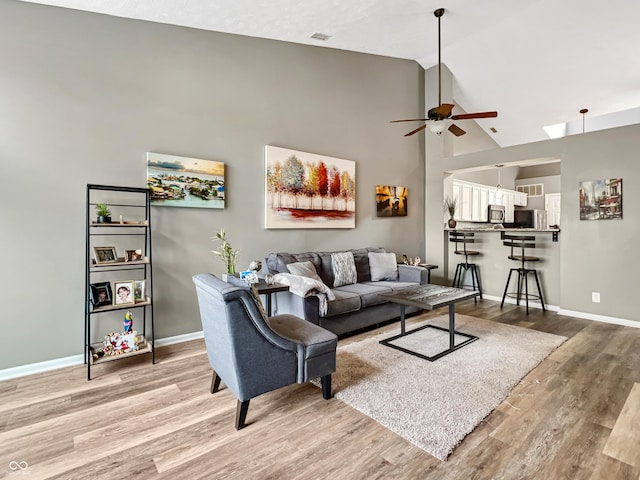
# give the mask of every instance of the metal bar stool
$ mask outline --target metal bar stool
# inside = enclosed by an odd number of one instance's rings
[[[509,274],[502,299],[501,308],[503,307],[506,296],[515,297],[517,300],[517,305],[520,305],[520,301],[522,297],[522,285],[524,282],[524,296],[526,304],[526,313],[529,314],[529,298],[541,300],[542,310],[546,310],[538,276],[537,269],[525,268],[525,262],[535,262],[541,260],[537,257],[529,255],[525,255],[525,248],[535,248],[535,236],[528,236],[503,234],[503,245],[510,247],[510,253],[508,259],[521,262],[521,266],[517,268],[511,268]],[[517,294],[507,293],[513,271],[518,273]],[[529,294],[528,283],[528,276],[532,274],[537,285],[538,295]],[[520,249],[520,255],[514,254],[514,249]]]
[[[464,255],[465,261],[458,264],[453,278],[452,287],[463,288],[471,286],[474,290],[479,292],[480,299],[482,299],[482,291],[476,263],[469,263],[468,257],[479,255],[479,251],[467,250],[467,244],[475,243],[474,233],[470,232],[453,231],[449,231],[449,241],[456,244],[454,253],[458,255]],[[463,284],[464,274],[470,270],[472,285],[467,285]],[[462,249],[457,245],[461,243]]]

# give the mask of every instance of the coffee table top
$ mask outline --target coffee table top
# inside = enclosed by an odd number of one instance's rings
[[[423,309],[432,310],[455,303],[476,297],[479,293],[475,291],[451,287],[428,284],[413,286],[387,293],[379,294],[380,297],[397,303],[414,306]]]

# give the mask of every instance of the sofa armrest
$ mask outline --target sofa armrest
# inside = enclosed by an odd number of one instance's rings
[[[398,267],[398,273],[399,277],[398,280],[402,282],[414,282],[423,285],[428,283],[428,275],[429,271],[422,267],[418,266],[399,264]]]

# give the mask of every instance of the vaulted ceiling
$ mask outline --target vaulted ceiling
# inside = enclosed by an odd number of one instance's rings
[[[582,125],[580,109],[587,108],[586,125],[610,118],[610,114],[623,111],[626,123],[640,123],[640,69],[636,58],[640,42],[640,2],[625,0],[598,1],[594,0],[484,0],[303,0],[24,0],[45,4],[118,16],[243,35],[414,60],[427,69],[437,64],[437,21],[433,14],[435,8],[443,7],[447,10],[442,20],[442,59],[454,76],[453,101],[466,112],[498,110],[498,118],[478,120],[478,124],[501,146],[520,144],[549,138],[543,127],[567,122]],[[315,32],[331,37],[324,41],[311,38]],[[498,133],[489,132],[492,126]]]

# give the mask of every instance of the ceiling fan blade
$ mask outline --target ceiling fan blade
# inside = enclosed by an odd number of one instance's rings
[[[438,107],[437,111],[438,117],[442,119],[445,118],[449,117],[451,113],[454,106],[453,104],[442,104]]]
[[[450,118],[452,119],[457,120],[465,119],[488,118],[493,118],[498,116],[498,113],[494,111],[490,111],[492,112],[483,112],[464,114],[454,115]]]
[[[466,132],[456,125],[455,124],[451,124],[448,129],[448,130],[456,136],[460,136],[465,134]]]
[[[426,121],[429,119],[423,118],[421,119],[409,119],[393,120],[389,122],[391,123],[403,122],[416,121]]]
[[[404,135],[405,136],[410,136],[423,130],[428,126],[425,124],[421,126]]]

